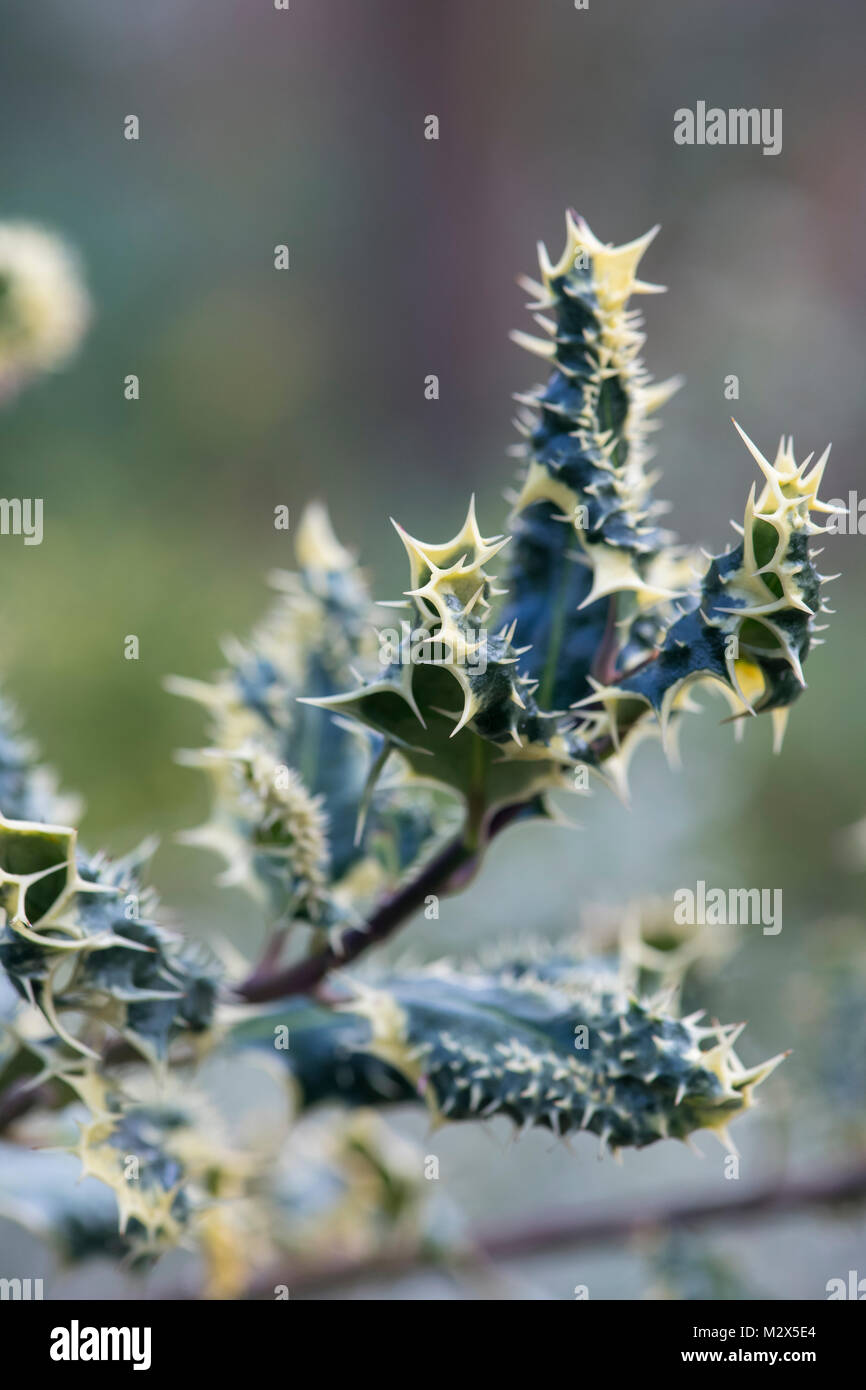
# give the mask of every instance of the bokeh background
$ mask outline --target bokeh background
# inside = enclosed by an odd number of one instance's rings
[[[509,327],[530,327],[514,275],[533,271],[537,237],[559,252],[565,206],[575,206],[604,240],[625,241],[661,221],[645,272],[671,289],[647,305],[649,367],[659,379],[683,369],[688,384],[666,410],[658,457],[679,534],[719,550],[756,474],[728,419],[732,411],[765,452],[790,431],[799,456],[834,441],[826,494],[845,499],[864,483],[866,319],[863,49],[866,15],[860,3],[594,0],[581,12],[568,0],[293,0],[287,14],[263,0],[46,0],[8,6],[0,55],[3,215],[56,227],[80,249],[97,311],[93,329],[72,368],[32,388],[0,416],[3,495],[45,498],[45,542],[38,548],[5,541],[0,555],[2,678],[64,784],[85,795],[84,842],[121,852],[147,833],[162,837],[154,875],[173,917],[195,936],[223,935],[253,953],[263,925],[241,895],[213,887],[216,861],[173,840],[205,813],[204,780],[172,763],[172,750],[200,741],[200,714],[161,689],[166,672],[203,677],[220,664],[219,638],[245,631],[265,606],[265,571],[291,562],[291,538],[273,529],[273,507],[324,497],[342,538],[357,548],[383,598],[403,588],[402,552],[386,516],[427,537],[454,533],[473,489],[488,533],[503,527],[512,393],[538,381],[536,363],[507,342]],[[464,950],[529,929],[552,936],[574,929],[588,909],[695,884],[782,887],[785,927],[777,938],[743,927],[729,961],[703,992],[713,1013],[750,1020],[741,1053],[750,1062],[792,1047],[757,1111],[738,1126],[743,1185],[845,1161],[862,1151],[865,1095],[863,872],[849,827],[866,815],[863,720],[865,535],[828,537],[823,568],[839,572],[829,642],[809,660],[809,695],[793,712],[783,758],[774,760],[763,720],[736,746],[714,707],[683,731],[684,771],[673,774],[654,745],[637,759],[630,811],[603,792],[581,807],[582,831],[538,827],[502,838],[480,883],[405,934],[418,953]],[[446,1194],[485,1224],[559,1203],[587,1211],[719,1191],[723,1153],[706,1139],[704,1164],[672,1144],[599,1165],[589,1138],[568,1150],[536,1135],[512,1147],[503,1132],[451,1129],[435,1137]],[[696,1252],[729,1261],[746,1289],[767,1298],[823,1298],[826,1280],[866,1266],[866,1220],[853,1211],[703,1231]],[[644,1252],[630,1246],[521,1262],[508,1271],[523,1296],[562,1299],[587,1282],[593,1297],[639,1298],[650,1282]],[[709,105],[783,108],[783,151],[675,145],[673,111],[701,99]],[[108,1266],[52,1278],[51,1291],[117,1296],[128,1288]],[[429,1276],[344,1290],[345,1295],[451,1298],[453,1285]],[[274,244],[289,244],[291,270],[273,270]],[[140,375],[141,400],[124,400],[123,376]],[[140,116],[141,140],[123,140],[124,116]],[[142,659],[123,660],[123,638],[138,634]],[[440,400],[424,400],[426,374],[440,376]],[[423,139],[425,115],[439,116],[440,140]],[[739,376],[739,402],[724,399],[724,377]]]

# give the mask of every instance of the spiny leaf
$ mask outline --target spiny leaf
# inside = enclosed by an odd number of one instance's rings
[[[62,1078],[73,1087],[89,1113],[71,1150],[81,1161],[83,1176],[95,1177],[114,1191],[117,1203],[119,1230],[137,1254],[157,1254],[179,1243],[218,1203],[241,1197],[258,1166],[252,1155],[242,1153],[227,1140],[220,1117],[205,1096],[186,1083],[145,1089],[135,1096],[88,1067],[77,1072],[66,1068]]]
[[[521,666],[540,682],[539,699],[544,708],[563,709],[579,698],[605,636],[612,593],[624,595],[620,613],[637,613],[671,595],[671,567],[662,553],[671,537],[657,525],[662,506],[652,501],[647,438],[655,424],[649,418],[680,385],[677,379],[653,387],[638,355],[643,342],[639,316],[627,308],[631,295],[660,290],[637,279],[637,266],[658,229],[620,248],[600,243],[583,220],[568,213],[566,246],[558,263],[552,264],[543,245],[540,250],[541,283],[525,280],[537,321],[550,338],[541,340],[516,332],[512,338],[548,362],[553,371],[546,385],[518,398],[521,408],[518,424],[527,441],[518,451],[527,458],[511,521],[514,531],[506,622],[517,621],[519,639],[530,646]]]
[[[818,573],[809,550],[810,537],[825,530],[812,520],[812,512],[833,514],[838,508],[818,500],[817,491],[826,462],[827,453],[809,470],[812,455],[798,466],[791,441],[782,440],[772,465],[740,429],[767,482],[757,500],[753,486],[746,506],[741,544],[709,562],[694,606],[670,626],[656,656],[580,703],[594,707],[581,731],[590,741],[607,732],[623,742],[647,715],[666,731],[675,710],[685,707],[688,690],[700,682],[722,691],[736,717],[771,711],[779,748],[789,707],[805,686],[803,663],[814,641],[817,614],[827,611],[820,592],[824,577]]]
[[[520,1128],[543,1127],[561,1135],[587,1129],[610,1148],[643,1147],[667,1137],[686,1139],[694,1131],[708,1127],[728,1145],[727,1122],[752,1104],[754,1090],[781,1059],[746,1069],[733,1048],[740,1029],[699,1024],[700,1015],[677,1017],[673,989],[641,998],[633,987],[644,958],[584,959],[570,950],[537,947],[490,966],[456,965],[446,962],[372,981],[348,981],[353,998],[335,1012],[301,999],[289,1000],[231,1028],[231,1047],[265,1049],[285,1062],[304,1106],[326,1101],[378,1105],[425,1099],[436,1120],[475,1120],[503,1114]]]
[[[589,754],[567,725],[540,711],[534,698],[535,682],[520,674],[511,631],[490,629],[496,582],[485,566],[506,542],[500,538],[485,538],[479,531],[472,502],[464,525],[452,540],[439,544],[418,541],[399,528],[410,562],[410,597],[415,611],[415,628],[406,623],[400,646],[388,667],[343,693],[310,701],[332,713],[354,719],[384,737],[388,749],[396,750],[418,778],[436,782],[458,793],[470,811],[479,806],[489,815],[502,805],[532,802],[553,787],[573,787],[573,767]]]
[[[116,862],[84,855],[78,848],[76,832],[70,828],[0,819],[0,904],[5,919],[0,926],[0,962],[19,994],[43,1013],[59,1037],[76,1050],[94,1052],[81,1033],[92,1032],[97,1042],[107,1029],[118,1031],[151,1060],[164,1058],[171,1040],[183,1032],[202,1033],[210,1026],[220,974],[210,954],[184,944],[147,916],[156,907],[155,898],[140,885],[141,853]],[[60,1016],[68,1012],[84,1020],[75,1034],[69,1032]]]
[[[611,968],[551,954],[550,958],[517,960],[488,971],[438,966],[385,979],[374,987],[359,985],[350,1009],[368,1020],[371,1030],[370,1052],[386,1061],[419,1087],[435,1117],[455,1121],[505,1115],[521,1128],[541,1125],[560,1135],[586,1129],[599,1136],[603,1148],[644,1147],[666,1137],[685,1139],[694,1131],[707,1127],[728,1144],[727,1122],[752,1104],[753,1091],[780,1059],[747,1070],[733,1051],[738,1029],[699,1025],[696,1018],[672,1017],[661,1000],[638,999]]]

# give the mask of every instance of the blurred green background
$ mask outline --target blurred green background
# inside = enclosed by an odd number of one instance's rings
[[[684,369],[687,386],[667,409],[658,451],[673,524],[685,539],[722,549],[756,472],[729,421],[731,411],[766,453],[792,432],[798,457],[833,440],[826,496],[863,488],[866,322],[863,50],[866,16],[861,3],[594,0],[581,12],[568,0],[293,0],[287,14],[252,0],[45,0],[8,5],[0,62],[3,216],[47,223],[80,248],[97,314],[76,363],[30,390],[0,416],[4,495],[45,498],[43,546],[3,542],[0,618],[3,678],[63,783],[85,795],[84,842],[120,851],[151,831],[162,837],[154,873],[171,915],[195,935],[224,934],[252,953],[263,927],[245,898],[212,886],[217,862],[172,840],[205,813],[204,780],[172,763],[172,750],[200,741],[200,714],[160,689],[166,672],[204,677],[220,664],[219,638],[246,630],[266,604],[265,571],[291,562],[291,538],[273,528],[273,508],[322,496],[385,598],[403,587],[402,551],[387,515],[427,538],[453,534],[473,489],[488,533],[503,527],[512,393],[539,380],[534,361],[507,342],[508,328],[530,326],[514,275],[534,270],[537,237],[558,254],[569,204],[605,239],[624,241],[662,222],[645,274],[671,288],[647,305],[647,364],[659,379]],[[552,935],[574,928],[585,906],[707,883],[783,888],[785,929],[777,938],[742,928],[740,949],[708,993],[711,1008],[751,1023],[741,1051],[748,1062],[793,1046],[759,1113],[739,1126],[745,1183],[787,1163],[837,1162],[862,1143],[862,1021],[863,879],[840,850],[843,830],[866,814],[863,733],[865,536],[828,537],[823,569],[839,572],[829,641],[808,662],[809,694],[793,712],[783,758],[772,758],[768,723],[755,723],[736,747],[716,705],[683,731],[684,772],[672,774],[654,745],[638,756],[630,812],[602,792],[580,807],[581,833],[538,827],[502,839],[478,885],[405,934],[417,951],[464,950],[526,928]],[[485,1132],[437,1135],[444,1184],[480,1218],[562,1202],[610,1202],[718,1185],[722,1151],[703,1164],[665,1144],[618,1167],[595,1164],[590,1140],[573,1155],[536,1137],[505,1153]],[[766,1297],[822,1297],[825,1280],[866,1259],[862,1218],[838,1224],[806,1217],[732,1242]],[[673,112],[700,99],[709,105],[782,107],[783,149],[675,146]],[[641,1283],[627,1252],[593,1259],[592,1296],[636,1297]],[[532,1266],[542,1296],[567,1299],[587,1269],[561,1257]],[[291,270],[273,270],[275,244],[290,246]],[[123,660],[123,638],[139,635],[141,661]],[[140,141],[123,140],[125,115],[140,116]],[[140,375],[141,400],[124,400],[123,378]],[[423,139],[425,115],[440,117],[439,142]],[[426,374],[440,376],[440,400],[424,400]],[[740,401],[724,399],[724,377],[739,376]],[[844,1011],[835,993],[841,977],[855,993]]]

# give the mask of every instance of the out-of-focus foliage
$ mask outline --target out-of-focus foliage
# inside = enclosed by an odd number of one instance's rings
[[[213,773],[216,806],[209,824],[185,836],[186,840],[221,853],[229,865],[221,881],[240,884],[264,899],[272,917],[336,932],[361,923],[371,904],[432,852],[455,820],[434,790],[409,781],[405,768],[393,766],[374,786],[370,775],[384,760],[383,740],[341,721],[333,721],[301,697],[325,699],[345,685],[357,665],[376,664],[378,647],[372,621],[373,606],[363,579],[348,552],[336,541],[322,507],[312,506],[304,516],[295,542],[300,571],[273,576],[281,597],[247,644],[226,644],[231,666],[213,686],[175,678],[169,688],[198,700],[209,710],[214,744],[200,754],[186,754],[183,760]]]
[[[692,1233],[674,1232],[658,1239],[648,1254],[650,1281],[644,1295],[647,1300],[720,1301],[754,1300],[764,1296],[750,1287],[735,1264],[707,1249],[705,1241]]]
[[[37,375],[65,364],[79,346],[90,316],[90,305],[76,257],[59,238],[40,227],[23,223],[0,223],[0,398],[5,398]]]

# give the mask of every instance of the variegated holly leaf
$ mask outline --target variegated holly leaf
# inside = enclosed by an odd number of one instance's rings
[[[340,1099],[353,1103],[378,1104],[424,1099],[437,1120],[464,1121],[504,1115],[521,1128],[542,1127],[561,1135],[585,1129],[599,1136],[603,1148],[643,1147],[668,1137],[686,1140],[695,1130],[710,1129],[728,1146],[727,1123],[752,1105],[754,1091],[781,1059],[745,1068],[733,1047],[741,1029],[700,1023],[701,1014],[678,1018],[672,989],[654,997],[639,997],[631,983],[639,961],[582,960],[572,952],[538,948],[491,968],[443,963],[368,983],[351,980],[352,999],[335,1012],[292,999],[233,1030],[233,1045],[273,1048],[296,1080],[303,1103]],[[376,1059],[388,1072],[371,1076],[369,1059]]]
[[[661,1000],[642,1000],[626,992],[612,973],[554,958],[545,963],[516,962],[488,974],[442,967],[385,980],[375,988],[360,987],[352,1008],[371,1023],[371,1053],[387,1061],[421,1089],[435,1116],[457,1121],[504,1115],[520,1127],[542,1126],[559,1135],[586,1129],[599,1136],[603,1148],[644,1147],[666,1137],[685,1139],[698,1129],[711,1129],[728,1145],[727,1122],[751,1105],[754,1090],[780,1059],[750,1069],[742,1066],[733,1048],[738,1029],[701,1025],[696,1018],[679,1019],[666,1014]]]
[[[311,702],[344,718],[351,718],[383,737],[387,749],[398,752],[417,778],[439,784],[458,794],[473,828],[481,828],[499,808],[509,805],[538,803],[550,789],[574,787],[574,770],[588,754],[585,745],[570,730],[574,720],[562,721],[538,709],[532,680],[520,672],[512,628],[494,629],[494,601],[501,592],[486,566],[507,542],[501,537],[485,538],[479,530],[473,502],[460,532],[443,544],[420,541],[397,528],[409,557],[412,622],[405,622],[388,666],[339,695],[312,698]]]
[[[208,952],[191,946],[158,925],[151,915],[157,903],[139,880],[145,850],[118,862],[87,856],[78,849],[76,832],[70,828],[0,819],[0,963],[19,994],[43,1013],[59,1038],[77,1050],[95,1055],[107,1029],[121,1034],[151,1060],[161,1059],[176,1036],[203,1034],[211,1022],[221,972]],[[66,1014],[81,1021],[74,1034],[63,1023]]]
[[[628,307],[632,295],[658,293],[664,288],[638,279],[638,265],[659,228],[619,248],[599,242],[583,219],[568,213],[566,247],[556,264],[540,247],[540,282],[525,277],[521,283],[533,297],[531,307],[544,339],[517,332],[511,337],[547,364],[551,373],[546,384],[519,396],[518,426],[525,440],[514,452],[525,459],[511,522],[514,531],[506,621],[516,623],[521,644],[529,644],[521,667],[538,682],[538,701],[544,709],[566,709],[588,692],[587,682],[616,641],[611,596],[620,596],[619,621],[670,603],[679,587],[675,552],[670,554],[671,535],[658,524],[665,505],[652,500],[649,437],[656,424],[652,417],[681,384],[678,378],[654,386],[638,355],[644,341],[639,314]]]
[[[612,738],[622,745],[650,719],[666,735],[678,710],[687,709],[689,692],[702,685],[719,691],[726,699],[735,719],[770,711],[774,725],[776,747],[780,749],[790,706],[805,687],[803,664],[822,629],[817,617],[828,611],[820,590],[827,577],[819,574],[809,548],[810,538],[825,531],[813,519],[813,513],[832,514],[839,509],[820,500],[817,494],[829,450],[810,468],[812,455],[797,464],[791,440],[782,440],[773,463],[739,430],[766,480],[759,496],[753,486],[746,507],[740,545],[709,561],[698,596],[664,634],[654,657],[604,684],[596,683],[594,694],[580,703],[587,719],[580,729],[587,739]]]

